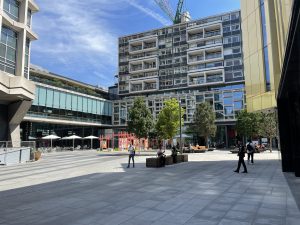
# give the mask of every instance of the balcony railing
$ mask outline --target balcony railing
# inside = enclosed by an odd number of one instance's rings
[[[213,31],[211,32],[206,32],[205,34],[205,38],[207,37],[218,36],[216,35],[221,35],[221,31]]]
[[[195,78],[191,80],[190,85],[195,85],[204,84],[205,82],[205,78],[203,77],[201,78]]]
[[[142,50],[142,46],[134,46],[136,47],[131,47],[131,51],[137,51]]]
[[[196,62],[203,61],[204,60],[204,56],[200,56],[202,57],[193,57],[189,58],[189,62]]]
[[[144,49],[153,48],[157,47],[156,46],[156,43],[152,43],[150,44],[146,44],[144,45]]]
[[[223,75],[221,74],[217,74],[215,75],[211,75],[207,76],[206,82],[209,83],[219,82],[223,81]]]
[[[222,57],[222,54],[220,53],[214,53],[212,54],[207,54],[205,58],[207,59],[211,59],[220,58]]]
[[[141,66],[137,67],[131,67],[131,71],[135,71],[142,70],[144,68]]]
[[[191,35],[189,36],[189,40],[192,40],[199,39],[203,38],[203,33],[201,34]]]
[[[148,84],[150,85],[145,85],[144,88],[144,90],[151,90],[156,89],[156,84]]]

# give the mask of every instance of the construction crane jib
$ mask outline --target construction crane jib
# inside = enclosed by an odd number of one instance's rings
[[[179,0],[177,5],[176,14],[173,11],[170,5],[168,0],[155,0],[155,1],[158,5],[166,14],[174,24],[177,24],[181,23],[181,17],[183,13],[183,8],[184,0]]]

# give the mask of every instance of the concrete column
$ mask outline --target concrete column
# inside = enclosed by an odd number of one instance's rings
[[[13,142],[13,147],[19,147],[21,139],[20,138],[20,128],[19,126],[30,107],[31,107],[32,101],[22,100],[24,101],[20,101],[10,104],[8,107],[8,125],[9,123],[8,139]]]
[[[17,49],[16,70],[16,76],[20,76],[24,77],[25,58],[26,34],[26,30],[22,29],[18,34]]]
[[[9,124],[9,138],[10,136],[9,141],[13,142],[12,143],[12,147],[21,147],[20,129],[20,128],[19,124]]]

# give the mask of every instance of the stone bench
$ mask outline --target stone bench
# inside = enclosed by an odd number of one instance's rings
[[[186,154],[182,154],[184,155],[177,155],[175,158],[175,162],[172,156],[166,156],[165,166],[166,165],[171,165],[175,163],[188,162],[188,155]],[[160,161],[160,159],[158,157],[155,157],[151,158],[146,158],[146,167],[158,168],[163,166],[161,164]]]

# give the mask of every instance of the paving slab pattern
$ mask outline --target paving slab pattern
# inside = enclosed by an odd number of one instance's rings
[[[14,166],[0,167],[0,225],[149,225],[247,225],[300,225],[300,213],[285,176],[281,171],[280,163],[277,152],[255,154],[255,164],[248,165],[248,174],[237,174],[233,172],[237,165],[237,156],[226,151],[215,151],[202,154],[189,154],[189,163],[183,163],[162,168],[145,168],[145,155],[136,156],[136,167],[127,169],[127,156],[101,153],[93,151],[79,152],[64,152],[47,154],[38,162],[22,164]],[[300,184],[294,181],[293,184]]]

